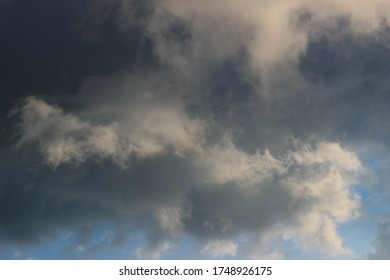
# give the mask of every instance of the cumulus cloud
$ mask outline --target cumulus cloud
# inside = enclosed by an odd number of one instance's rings
[[[35,97],[30,97],[25,99],[22,105],[13,112],[20,118],[19,126],[20,138],[15,146],[20,146],[30,143],[36,143],[47,162],[56,167],[61,163],[68,162],[82,162],[91,157],[96,157],[100,159],[110,158],[116,162],[123,165],[127,159],[133,154],[141,157],[145,157],[163,152],[167,148],[173,148],[176,153],[182,153],[188,150],[195,149],[198,144],[197,139],[202,130],[201,123],[191,120],[181,112],[174,107],[154,104],[135,109],[127,117],[131,118],[124,129],[116,122],[106,126],[102,125],[93,125],[74,115],[65,113],[60,108],[48,104],[44,101]]]
[[[208,257],[215,258],[234,257],[236,254],[237,249],[238,245],[230,241],[224,241],[219,240],[215,241],[212,241],[207,244],[201,249],[201,253],[207,256]]]
[[[21,136],[16,145],[21,146],[28,143],[37,143],[39,149],[42,153],[46,161],[55,167],[64,162],[82,162],[88,157],[96,156],[100,158],[113,158],[115,161],[122,162],[131,149],[122,145],[116,131],[116,123],[106,126],[98,125],[94,126],[70,114],[67,114],[57,107],[52,106],[35,97],[30,97],[25,100],[23,105],[14,112],[20,115],[20,122],[19,124]]]
[[[146,246],[141,246],[136,249],[136,255],[138,259],[159,259],[161,258],[163,253],[170,249],[171,245],[169,242],[163,242],[156,247],[150,248],[144,247]]]
[[[183,221],[186,218],[188,218],[188,212],[187,214],[185,213],[183,208],[179,207],[162,207],[156,210],[156,212],[160,226],[163,230],[167,230],[172,234],[178,233],[177,232],[182,230],[184,226]]]
[[[255,177],[255,188],[238,191],[227,187],[218,191],[211,191],[203,190],[203,196],[196,198],[195,202],[202,204],[205,210],[194,209],[192,213],[200,219],[198,227],[203,226],[203,232],[198,232],[202,238],[206,236],[221,236],[228,237],[242,231],[259,232],[261,236],[265,234],[272,240],[279,237],[295,240],[305,249],[310,250],[318,249],[330,256],[348,254],[349,250],[344,247],[342,239],[336,230],[340,223],[359,217],[360,197],[352,190],[352,185],[357,182],[357,174],[362,170],[362,166],[356,155],[333,142],[322,142],[313,147],[289,151],[283,160],[272,159],[277,162],[280,169],[270,169],[271,178]],[[248,218],[249,213],[257,213],[256,217]],[[314,160],[300,161],[305,156]],[[236,166],[240,166],[241,162],[237,159]],[[224,203],[229,203],[229,207],[222,205]],[[246,186],[244,181],[240,186]],[[260,247],[258,254],[262,254]]]
[[[304,246],[313,247],[321,247],[330,254],[338,254],[347,252],[340,237],[337,233],[337,224],[357,216],[360,205],[360,197],[349,188],[357,181],[353,173],[362,169],[361,163],[356,155],[347,150],[342,149],[337,143],[319,143],[315,150],[305,150],[292,153],[298,167],[304,169],[297,172],[293,172],[291,177],[287,177],[286,182],[286,187],[290,189],[293,197],[301,201],[307,200],[308,204],[297,210],[297,222],[299,226],[296,234],[302,238],[305,242]]]
[[[284,164],[273,157],[268,150],[265,150],[263,155],[258,151],[251,155],[237,148],[230,140],[225,137],[218,145],[207,148],[197,155],[195,161],[198,166],[205,171],[204,172],[206,181],[219,184],[230,182],[236,182],[245,185],[252,185],[263,182],[267,179],[272,177],[276,174],[282,174],[285,170]]]
[[[291,84],[303,82],[296,68],[301,56],[304,55],[311,40],[315,40],[322,36],[337,37],[342,32],[358,36],[372,35],[381,30],[390,16],[390,8],[387,2],[379,0],[368,3],[361,1],[320,1],[314,2],[305,0],[287,1],[283,0],[275,1],[261,1],[249,0],[244,3],[233,1],[215,1],[211,3],[203,1],[182,1],[170,0],[158,3],[155,15],[152,19],[149,28],[153,34],[157,46],[156,51],[161,58],[185,73],[195,73],[199,67],[203,72],[212,62],[217,63],[244,49],[250,57],[251,74],[259,76],[263,83],[263,94],[265,89],[273,94],[279,94],[274,87],[280,83],[281,78]],[[171,32],[180,28],[179,34]],[[175,40],[175,35],[181,39]]]
[[[199,183],[213,185],[231,185],[226,190],[218,188],[216,192],[225,195],[230,192],[233,196],[222,199],[219,209],[215,209],[215,205],[203,205],[206,217],[199,217],[196,213],[204,202],[193,200],[187,201],[185,196],[177,198],[178,206],[166,206],[158,203],[155,211],[158,222],[155,226],[172,236],[184,231],[197,235],[198,229],[191,229],[191,224],[200,223],[201,229],[211,236],[235,236],[241,230],[267,231],[262,225],[274,226],[279,223],[284,224],[284,230],[274,235],[282,235],[301,240],[303,248],[319,248],[328,254],[342,254],[346,252],[342,241],[337,232],[337,225],[356,216],[359,208],[359,198],[350,188],[355,181],[355,176],[363,167],[354,153],[345,149],[335,142],[320,142],[313,147],[307,144],[286,151],[285,155],[277,159],[267,149],[262,153],[249,154],[236,147],[226,135],[216,144],[209,143],[202,133],[198,135],[187,134],[199,139],[199,142],[186,140],[190,145],[179,153],[175,149],[171,150],[171,156],[181,158],[189,162]],[[112,158],[116,162],[125,160],[132,152],[141,154],[138,160],[143,160],[145,155],[130,147],[143,145],[130,137],[132,133],[121,132],[99,125],[92,125],[38,99],[32,97],[27,99],[19,112],[21,120],[19,127],[21,131],[19,145],[31,142],[36,142],[42,154],[49,164],[56,166],[71,161],[81,162],[91,159]],[[157,141],[163,147],[169,143],[173,148],[181,147],[180,136],[178,141],[158,136],[165,135],[166,126],[145,123],[144,119],[136,116],[131,122],[130,126],[150,132],[143,134],[142,141]],[[208,244],[202,252],[214,257],[221,256],[225,253],[213,250],[216,246]],[[248,218],[248,223],[241,219],[258,211],[264,212],[265,216],[257,221]],[[177,116],[174,110],[170,124],[175,128],[189,127],[187,123],[175,122]],[[198,192],[207,200],[207,188],[192,189]],[[152,150],[147,156],[151,158],[158,156],[160,151]],[[101,130],[111,132],[110,138],[104,134],[99,134]],[[168,249],[147,255],[158,256]],[[141,246],[137,255],[146,255]],[[235,193],[240,195],[238,201],[233,203]],[[228,254],[232,255],[233,247],[228,245]],[[247,203],[253,203],[251,207],[240,209]],[[286,205],[276,205],[284,200],[289,200]],[[247,195],[253,196],[256,200],[249,202]],[[262,201],[272,198],[271,202],[261,205]],[[186,201],[190,203],[188,207],[180,206]],[[185,116],[181,119],[187,120],[191,126],[191,120]],[[163,117],[154,121],[164,120],[164,114],[159,114]],[[233,208],[241,213],[232,213]],[[224,208],[236,206],[228,211]],[[250,190],[240,190],[248,186]],[[280,208],[273,213],[275,207]]]

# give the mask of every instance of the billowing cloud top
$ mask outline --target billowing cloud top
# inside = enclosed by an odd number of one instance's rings
[[[88,0],[67,2],[36,0],[28,4],[33,12],[27,15],[25,1],[0,1],[0,30],[6,42],[0,49],[4,58],[1,115],[3,130],[0,187],[0,244],[9,251],[0,258],[28,257],[29,246],[44,246],[48,242],[56,243],[59,249],[48,258],[96,258],[105,254],[111,258],[307,258],[386,258],[390,255],[385,245],[386,206],[389,194],[386,187],[389,126],[386,121],[389,116],[388,72],[390,4],[386,1],[311,1],[305,0],[247,1],[92,1]],[[348,233],[354,227],[363,227],[357,238]],[[375,203],[382,206],[374,207],[374,196],[382,196]]]

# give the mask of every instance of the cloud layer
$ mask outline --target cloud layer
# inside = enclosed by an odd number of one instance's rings
[[[347,253],[337,232],[337,224],[356,217],[360,203],[358,195],[350,188],[362,166],[356,155],[334,142],[321,142],[314,145],[297,143],[280,158],[276,158],[267,150],[250,154],[240,149],[225,135],[218,141],[210,142],[205,135],[206,121],[192,120],[183,112],[172,106],[170,111],[166,111],[165,105],[153,106],[149,114],[144,106],[141,114],[134,115],[133,119],[126,113],[127,123],[105,126],[93,125],[31,96],[17,112],[20,119],[20,139],[17,145],[35,144],[47,163],[55,168],[62,164],[82,164],[87,161],[110,160],[124,168],[123,172],[131,174],[137,172],[130,166],[147,160],[152,161],[157,157],[171,157],[187,162],[193,177],[183,173],[183,178],[174,175],[177,171],[175,165],[166,167],[170,178],[182,187],[179,192],[175,186],[166,185],[164,192],[175,193],[165,201],[158,198],[149,205],[149,196],[142,199],[135,193],[143,206],[141,211],[136,207],[112,201],[113,206],[106,205],[108,211],[117,214],[129,212],[138,219],[144,219],[151,214],[157,219],[150,226],[171,238],[185,232],[205,242],[216,239],[200,251],[204,254],[208,254],[212,257],[225,256],[224,251],[216,250],[216,244],[226,243],[226,254],[234,256],[238,245],[228,241],[219,241],[220,238],[234,239],[245,233],[257,235],[274,231],[274,238],[281,236],[298,240],[305,249],[319,249],[330,255]],[[132,181],[122,183],[120,179],[111,182],[118,195],[123,198],[136,187]],[[150,184],[158,185],[159,181],[152,178],[143,186],[145,193],[156,191]],[[137,251],[140,257],[150,250],[152,258],[160,255],[159,250],[142,248]],[[162,239],[155,246],[168,249],[166,241]],[[97,184],[95,192],[100,188],[109,193],[113,191]],[[153,147],[138,149],[131,147],[145,147],[145,143],[153,143]],[[152,119],[156,110],[161,118]],[[154,168],[158,170],[162,169],[158,163]],[[136,133],[128,131],[129,125]],[[117,184],[124,186],[119,190]],[[157,171],[149,170],[151,174]],[[148,174],[133,174],[144,176]]]
[[[1,122],[7,135],[15,136],[1,140],[0,214],[0,232],[0,244],[40,243],[57,237],[67,231],[78,232],[74,248],[65,251],[74,256],[84,253],[86,257],[115,244],[132,244],[130,256],[141,258],[161,258],[185,246],[183,239],[188,238],[194,243],[194,250],[183,257],[223,258],[236,257],[247,258],[284,258],[289,246],[304,254],[316,253],[325,258],[356,257],[339,230],[340,226],[365,215],[367,198],[357,190],[357,186],[383,196],[383,204],[390,202],[385,181],[389,162],[378,157],[378,151],[386,155],[390,127],[385,120],[389,117],[389,30],[390,5],[385,1],[283,1],[119,1],[71,1],[67,4],[38,0],[31,3],[33,11],[47,6],[55,17],[42,12],[23,17],[20,26],[32,32],[19,32],[10,17],[0,23],[6,44],[1,49],[7,69],[1,69],[5,82],[0,89],[5,92],[1,108]],[[374,244],[373,258],[387,256],[383,226],[379,226],[379,233]],[[0,1],[9,14],[20,16],[27,4],[22,1]],[[88,232],[101,231],[101,227],[110,227],[96,244]],[[27,41],[28,51],[14,48]],[[10,49],[14,61],[4,58]],[[59,44],[50,41],[55,32]],[[42,18],[51,24],[41,26]],[[383,213],[376,213],[374,219],[378,220]],[[37,23],[34,29],[27,19]],[[274,250],[274,244],[283,244]]]

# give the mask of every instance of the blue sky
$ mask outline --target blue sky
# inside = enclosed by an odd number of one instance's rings
[[[390,220],[389,161],[390,73],[390,4],[380,0],[366,1],[347,0],[317,1],[302,0],[188,1],[171,0],[155,1],[122,0],[118,1],[0,0],[0,35],[3,39],[0,48],[0,126],[0,259],[337,259],[388,259],[390,255]]]

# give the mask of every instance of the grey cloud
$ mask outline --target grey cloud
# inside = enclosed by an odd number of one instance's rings
[[[265,232],[281,223],[284,227],[277,235],[286,234],[294,238],[305,237],[304,246],[321,248],[329,254],[342,254],[345,250],[336,230],[337,224],[353,217],[359,206],[359,199],[348,188],[354,182],[353,175],[363,167],[355,154],[342,148],[338,143],[318,143],[313,147],[305,145],[286,152],[283,158],[274,158],[267,150],[250,155],[234,145],[229,138],[221,139],[217,144],[209,143],[200,129],[194,131],[198,141],[185,140],[184,151],[171,150],[152,152],[146,157],[132,157],[129,153],[130,166],[122,171],[108,168],[103,161],[116,155],[117,134],[110,130],[108,139],[116,141],[95,146],[95,130],[108,129],[100,126],[92,126],[40,100],[29,98],[20,112],[23,123],[19,125],[21,132],[20,142],[37,141],[41,152],[48,162],[58,168],[70,161],[81,162],[100,158],[107,173],[103,177],[92,169],[92,173],[82,174],[81,179],[70,176],[63,188],[69,188],[68,183],[82,189],[70,193],[61,188],[54,192],[45,206],[51,209],[50,213],[65,212],[65,224],[84,219],[75,216],[78,210],[86,214],[85,220],[102,219],[122,223],[129,218],[129,226],[147,227],[150,231],[151,250],[140,247],[137,254],[141,257],[148,256],[159,256],[161,250],[153,251],[169,241],[163,240],[184,231],[204,242],[211,238],[231,238],[239,236],[241,232]],[[128,118],[131,126],[147,129],[141,141],[147,142],[154,139],[165,142],[160,131],[168,127],[162,126],[150,131],[143,118]],[[169,111],[171,125],[175,125],[177,118],[184,122],[184,127],[192,124],[183,111],[181,116]],[[175,162],[186,162],[186,172],[180,177],[176,175],[178,166]],[[149,216],[154,217],[152,221],[143,225],[139,222]],[[63,178],[62,169],[55,172],[57,178]],[[173,147],[182,145],[176,139],[171,143]],[[315,241],[318,235],[322,236],[320,243]],[[53,179],[49,177],[50,181],[43,184],[48,186]],[[334,203],[344,206],[336,209]],[[175,165],[168,164],[170,157]],[[67,207],[71,207],[73,211],[66,211]],[[99,143],[106,138],[99,137]],[[121,152],[121,156],[126,157],[126,153]],[[47,217],[43,214],[43,224]],[[179,121],[178,129],[183,127]],[[90,211],[98,214],[91,216]],[[152,107],[159,112],[158,107]],[[219,256],[210,251],[212,255]]]
[[[79,86],[84,78],[94,75],[112,75],[121,69],[134,69],[141,70],[157,64],[151,52],[151,44],[143,28],[142,22],[148,15],[146,1],[92,1],[88,0],[76,1],[56,1],[38,0],[30,1],[19,0],[15,1],[2,1],[0,15],[0,33],[3,42],[0,47],[0,56],[2,63],[0,67],[0,73],[2,80],[0,87],[2,92],[0,105],[1,121],[3,126],[5,117],[16,98],[22,98],[32,94],[52,96],[53,100],[64,94],[71,95],[78,91]],[[130,4],[132,9],[126,9],[127,13],[131,12],[133,21],[137,19],[138,24],[133,24],[125,30],[120,30],[118,26],[125,3]]]
[[[182,194],[190,187],[191,182],[186,182],[190,177],[190,173],[185,166],[185,162],[174,160],[170,163],[168,158],[156,158],[152,161],[145,160],[137,164],[133,163],[131,169],[125,170],[119,169],[108,162],[97,164],[85,164],[77,168],[70,166],[58,166],[55,170],[45,167],[18,164],[13,166],[8,161],[7,168],[3,168],[4,172],[1,184],[1,231],[2,241],[23,242],[39,242],[56,235],[59,231],[73,229],[85,225],[92,227],[101,223],[111,224],[120,231],[130,235],[134,230],[150,229],[151,233],[159,230],[157,221],[154,217],[158,207],[174,205],[180,205]],[[181,179],[179,171],[184,174],[186,179]],[[174,175],[177,183],[172,182]],[[7,174],[7,170],[13,171]]]
[[[373,242],[374,251],[373,252],[368,254],[367,256],[369,259],[380,260],[388,260],[390,257],[390,239],[389,216],[387,215],[378,223],[377,230],[377,235]]]
[[[195,239],[205,257],[232,257],[248,249],[236,240],[244,236],[257,245],[255,255],[266,256],[262,249],[278,238],[295,241],[302,250],[321,250],[328,258],[350,253],[338,232],[338,225],[358,216],[361,200],[352,188],[364,170],[359,147],[363,142],[370,151],[375,144],[386,149],[389,126],[383,120],[388,118],[388,100],[386,27],[387,9],[379,9],[381,2],[360,3],[366,9],[357,9],[354,1],[320,1],[316,4],[302,0],[287,3],[282,2],[247,1],[246,5],[234,1],[214,2],[166,1],[141,3],[137,1],[105,2],[76,4],[80,8],[75,20],[71,11],[64,12],[64,29],[60,33],[76,36],[69,66],[55,74],[57,78],[72,74],[69,80],[49,85],[42,74],[36,83],[27,79],[25,73],[9,74],[15,79],[30,81],[15,89],[21,98],[37,92],[42,98],[27,97],[12,122],[18,119],[20,151],[4,152],[0,185],[0,214],[0,234],[3,242],[37,242],[64,230],[87,225],[92,228],[101,222],[113,224],[115,235],[128,237],[141,229],[147,238],[133,253],[140,258],[161,258],[175,247],[175,242],[184,233]],[[87,242],[87,236],[78,249],[100,250]],[[45,36],[28,57],[40,50],[49,36]],[[111,247],[112,242],[107,238],[101,243]],[[15,101],[10,92],[7,103]],[[66,51],[59,47],[55,51],[61,53]],[[35,65],[27,72],[35,72]],[[16,169],[18,176],[10,176]]]

